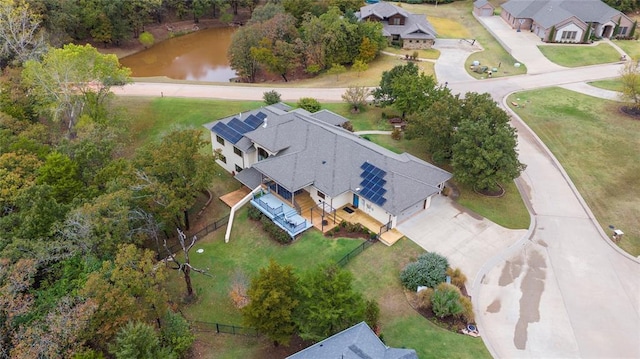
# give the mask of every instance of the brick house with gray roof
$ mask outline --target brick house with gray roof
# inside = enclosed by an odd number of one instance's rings
[[[633,25],[633,21],[623,13],[612,8],[600,0],[510,0],[502,5],[501,17],[513,28],[519,31],[532,31],[544,42],[576,43],[587,42],[591,35],[604,38],[611,38],[617,36],[632,36],[631,32]],[[550,39],[552,27],[555,29],[552,40]]]
[[[383,34],[391,42],[401,43],[404,49],[426,49],[431,47],[435,42],[436,36],[436,31],[427,19],[425,15],[410,13],[402,8],[386,2],[380,2],[375,4],[364,6],[354,15],[361,21],[375,21],[380,22],[383,26]]]
[[[310,196],[314,203],[321,203],[328,213],[347,205],[360,210],[382,224],[388,224],[391,229],[410,216],[429,207],[432,196],[441,193],[445,181],[451,178],[451,174],[407,153],[396,154],[340,127],[347,119],[327,110],[310,113],[302,109],[293,109],[283,104],[277,104],[222,119],[205,125],[211,132],[212,147],[217,156],[217,163],[235,175],[236,179],[251,189],[266,185],[295,208],[296,197]]]

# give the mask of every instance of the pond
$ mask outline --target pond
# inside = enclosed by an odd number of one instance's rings
[[[231,37],[236,28],[226,27],[224,28],[211,28],[172,38],[157,44],[148,49],[130,56],[120,59],[122,65],[131,68],[133,77],[142,77],[165,76],[172,79],[183,80],[221,82],[227,82],[232,78],[236,77],[235,71],[231,69],[227,57],[227,50],[230,45]]]

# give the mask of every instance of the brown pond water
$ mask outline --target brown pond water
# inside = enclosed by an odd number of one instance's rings
[[[198,31],[182,36],[171,38],[155,45],[148,49],[130,56],[120,59],[122,65],[131,68],[133,77],[142,77],[165,76],[172,79],[201,81],[228,82],[231,78],[236,77],[235,71],[231,69],[227,57],[227,50],[230,44],[232,35],[235,29],[231,27],[225,28],[212,28]]]

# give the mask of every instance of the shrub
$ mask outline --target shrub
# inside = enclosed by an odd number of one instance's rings
[[[421,290],[417,295],[417,301],[418,299],[417,305],[418,309],[425,310],[430,310],[431,308],[431,298],[434,292],[435,291],[431,288],[426,288],[428,289]]]
[[[460,268],[457,268],[453,269],[449,267],[446,272],[446,275],[450,276],[451,280],[451,283],[460,289],[464,289],[463,288],[467,280],[467,277],[462,272]]]
[[[391,134],[392,139],[398,141],[402,139],[402,133],[400,129],[395,127]]]
[[[297,106],[306,110],[312,113],[314,113],[320,110],[321,106],[318,100],[311,98],[306,97],[304,98],[300,98],[298,102],[297,101]]]
[[[463,296],[460,297],[460,302],[463,308],[463,310],[460,314],[462,318],[467,322],[465,323],[474,323],[475,321],[475,316],[473,311],[473,307],[470,298]]]
[[[400,279],[405,287],[413,291],[417,290],[417,286],[426,286],[432,288],[445,281],[446,277],[446,270],[448,266],[448,262],[446,258],[434,252],[428,252],[418,257],[417,261],[408,264],[403,270],[400,275]]]
[[[257,208],[253,206],[250,206],[248,209],[248,218],[255,221],[260,220],[262,217],[262,212]]]
[[[374,300],[370,300],[366,302],[365,313],[365,321],[374,331],[378,324],[380,313],[380,309],[377,302]]]
[[[320,66],[316,64],[311,64],[313,65],[309,65],[305,70],[305,72],[306,72],[313,75],[314,74],[316,74],[321,71],[321,70]]]
[[[147,32],[144,32],[140,34],[138,39],[142,45],[146,48],[147,48],[153,45],[155,41],[155,39],[153,35],[151,33]]]
[[[462,313],[464,309],[460,301],[461,295],[459,289],[452,285],[445,283],[440,283],[431,297],[432,310],[437,317],[442,318],[449,316],[456,316]]]
[[[165,316],[164,320],[164,324],[161,329],[161,336],[164,344],[168,347],[172,348],[175,353],[181,358],[185,357],[196,338],[189,328],[189,324],[186,319],[179,314],[169,310]]]
[[[343,128],[348,131],[352,132],[354,131],[353,124],[352,125],[351,121],[346,121],[340,126]]]
[[[280,243],[285,244],[291,243],[292,239],[287,232],[283,230],[274,223],[267,217],[263,216],[261,219],[261,223],[263,224],[263,228],[268,235],[274,240]]]
[[[281,100],[281,94],[274,90],[272,90],[263,93],[263,99],[266,104],[269,105],[275,104],[280,102]]]

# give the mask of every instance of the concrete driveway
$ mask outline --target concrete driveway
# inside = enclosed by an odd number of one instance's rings
[[[433,47],[440,51],[440,56],[436,62],[434,68],[440,83],[449,82],[462,82],[475,80],[472,76],[467,73],[464,66],[466,59],[474,52],[483,50],[479,42],[471,43],[462,39],[437,39]]]
[[[398,230],[426,250],[432,252],[436,252],[447,257],[452,267],[460,267],[468,278],[470,285],[482,266],[498,253],[502,253],[506,249],[520,239],[526,234],[527,230],[511,230],[500,226],[474,213],[443,196],[435,196],[432,201],[430,208],[413,216],[398,226]]]
[[[489,17],[476,17],[484,26],[502,45],[516,60],[526,65],[528,74],[535,74],[552,72],[567,69],[548,60],[539,50],[537,45],[542,44],[540,38],[528,30],[519,32],[516,31],[506,24],[502,18],[498,16],[491,16]]]

